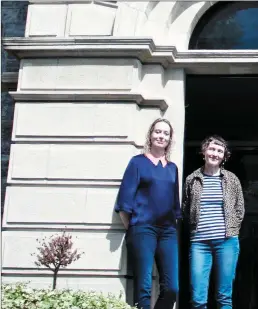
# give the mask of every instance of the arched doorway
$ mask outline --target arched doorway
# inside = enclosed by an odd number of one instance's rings
[[[229,141],[232,152],[232,157],[226,167],[238,176],[242,184],[245,196],[246,212],[240,235],[241,252],[238,265],[237,274],[234,286],[234,309],[253,309],[258,308],[258,298],[256,292],[258,288],[258,178],[258,125],[257,121],[258,111],[258,76],[253,74],[251,69],[246,69],[240,74],[226,74],[214,73],[203,75],[186,75],[186,96],[184,177],[203,164],[199,151],[200,142],[209,134],[219,134]],[[189,49],[200,50],[224,50],[226,55],[228,50],[258,49],[258,2],[222,2],[214,5],[201,17],[193,32],[189,44]],[[180,308],[190,308],[188,301],[190,297],[188,289],[184,284],[181,289]],[[187,281],[189,271],[185,268],[187,257],[182,260],[183,269],[181,282]],[[209,308],[216,308],[213,299],[213,291],[211,286]],[[186,254],[187,249],[183,247],[183,255]]]

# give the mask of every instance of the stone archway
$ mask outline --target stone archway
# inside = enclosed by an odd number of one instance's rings
[[[114,28],[114,36],[119,35],[125,36],[128,35],[132,35],[136,37],[148,36],[153,38],[154,42],[158,45],[173,45],[180,51],[187,50],[190,37],[194,28],[203,14],[213,5],[218,1],[197,1],[193,2],[181,1],[168,2],[164,1],[148,2],[127,2],[119,3]],[[128,18],[123,17],[127,16],[131,17],[129,22]]]

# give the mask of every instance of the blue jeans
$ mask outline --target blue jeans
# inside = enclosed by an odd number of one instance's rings
[[[140,226],[131,226],[127,232],[126,239],[129,259],[131,260],[134,278],[134,302],[138,308],[147,309],[151,308],[152,271],[155,259],[159,274],[160,293],[154,309],[172,309],[178,292],[178,248],[177,231],[172,227]]]
[[[208,293],[209,285],[209,279],[212,267],[214,267],[215,281],[215,295],[218,309],[232,309],[232,289],[239,252],[239,241],[237,236],[227,238],[195,242],[191,242],[190,249],[190,284],[192,308],[205,309],[207,308]]]

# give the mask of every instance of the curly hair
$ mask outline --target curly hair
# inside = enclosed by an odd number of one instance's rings
[[[151,148],[151,135],[154,129],[156,124],[160,122],[164,122],[164,123],[168,124],[169,128],[170,128],[170,138],[167,146],[165,149],[165,157],[168,162],[170,159],[170,155],[172,143],[172,139],[173,133],[174,131],[170,122],[166,119],[162,118],[158,118],[151,124],[147,133],[146,138],[145,144],[143,149],[143,153],[147,153],[150,152]]]
[[[228,144],[221,136],[217,135],[214,135],[207,137],[202,141],[201,145],[201,149],[200,153],[203,154],[207,149],[210,143],[213,142],[213,143],[224,147],[224,157],[222,162],[221,165],[224,165],[225,161],[226,163],[230,157],[231,153],[229,150]]]

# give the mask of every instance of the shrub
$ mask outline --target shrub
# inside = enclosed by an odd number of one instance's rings
[[[22,283],[18,283],[13,285],[7,284],[2,284],[2,309],[137,309],[129,305],[121,299],[122,294],[118,297],[112,294],[106,295],[92,291],[86,292],[82,291],[62,290],[38,289],[30,289],[27,284]]]

